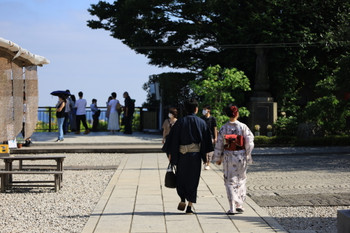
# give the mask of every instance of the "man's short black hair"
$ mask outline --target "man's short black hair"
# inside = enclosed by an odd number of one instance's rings
[[[79,97],[83,97],[83,92],[81,90],[78,94]]]
[[[196,109],[198,106],[198,101],[196,99],[192,98],[188,100],[184,103],[184,107],[187,114],[191,114],[195,113]]]
[[[117,96],[116,92],[112,92],[111,95],[113,98],[116,98]]]
[[[211,106],[209,105],[204,105],[203,109],[206,109],[211,110]]]

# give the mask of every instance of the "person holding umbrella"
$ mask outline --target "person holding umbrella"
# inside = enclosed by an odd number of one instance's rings
[[[58,129],[59,134],[57,139],[56,142],[61,142],[64,140],[63,136],[64,134],[63,129],[63,125],[65,117],[65,112],[66,102],[65,95],[59,95],[58,98],[59,100],[56,106],[56,113]]]
[[[59,133],[58,138],[56,141],[56,142],[60,142],[64,140],[63,136],[64,134],[63,127],[65,116],[66,99],[69,95],[70,97],[70,93],[65,91],[59,90],[58,90],[50,93],[50,94],[54,96],[58,96],[58,102],[56,105],[56,116],[57,120],[58,132]]]

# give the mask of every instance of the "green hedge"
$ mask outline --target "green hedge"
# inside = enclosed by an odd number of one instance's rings
[[[257,147],[280,146],[350,146],[350,136],[340,136],[336,135],[338,136],[330,136],[319,138],[318,137],[306,139],[297,139],[296,137],[288,136],[275,136],[271,137],[263,136],[256,136],[254,140],[255,146]]]

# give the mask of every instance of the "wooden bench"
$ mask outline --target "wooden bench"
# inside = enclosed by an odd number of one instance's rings
[[[53,187],[55,191],[60,190],[61,186],[61,178],[63,174],[63,171],[0,171],[1,183],[1,192],[4,192],[10,188],[15,187]],[[54,175],[54,180],[42,181],[28,181],[30,180],[22,181],[13,181],[9,179],[9,176],[18,175],[18,174],[25,175]],[[54,183],[51,185],[47,185],[49,182],[49,184]]]
[[[66,157],[67,156],[59,155],[55,155],[45,156],[39,155],[41,156],[14,156],[0,157],[0,159],[4,160],[5,165],[5,169],[6,171],[10,171],[14,170],[13,168],[13,164],[16,160],[19,161],[19,170],[29,170],[27,169],[34,170],[32,169],[39,170],[50,170],[63,171],[63,162]],[[36,164],[22,164],[26,161],[31,161],[35,163],[36,162],[40,160],[41,161],[55,161],[57,165],[51,165],[53,164],[48,165]],[[12,177],[10,174],[9,178],[10,182]],[[62,181],[63,175],[61,175],[61,183]]]

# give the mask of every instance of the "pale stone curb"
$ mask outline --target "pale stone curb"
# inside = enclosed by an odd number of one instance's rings
[[[259,206],[248,196],[246,198],[246,204],[247,204],[263,219],[271,228],[277,232],[286,232],[286,230],[272,217],[263,209]]]
[[[115,188],[118,181],[120,175],[124,168],[129,157],[128,155],[124,155],[122,159],[118,168],[107,186],[101,198],[95,207],[93,211],[90,216],[90,217],[83,230],[82,233],[93,233],[95,230],[107,204]]]

